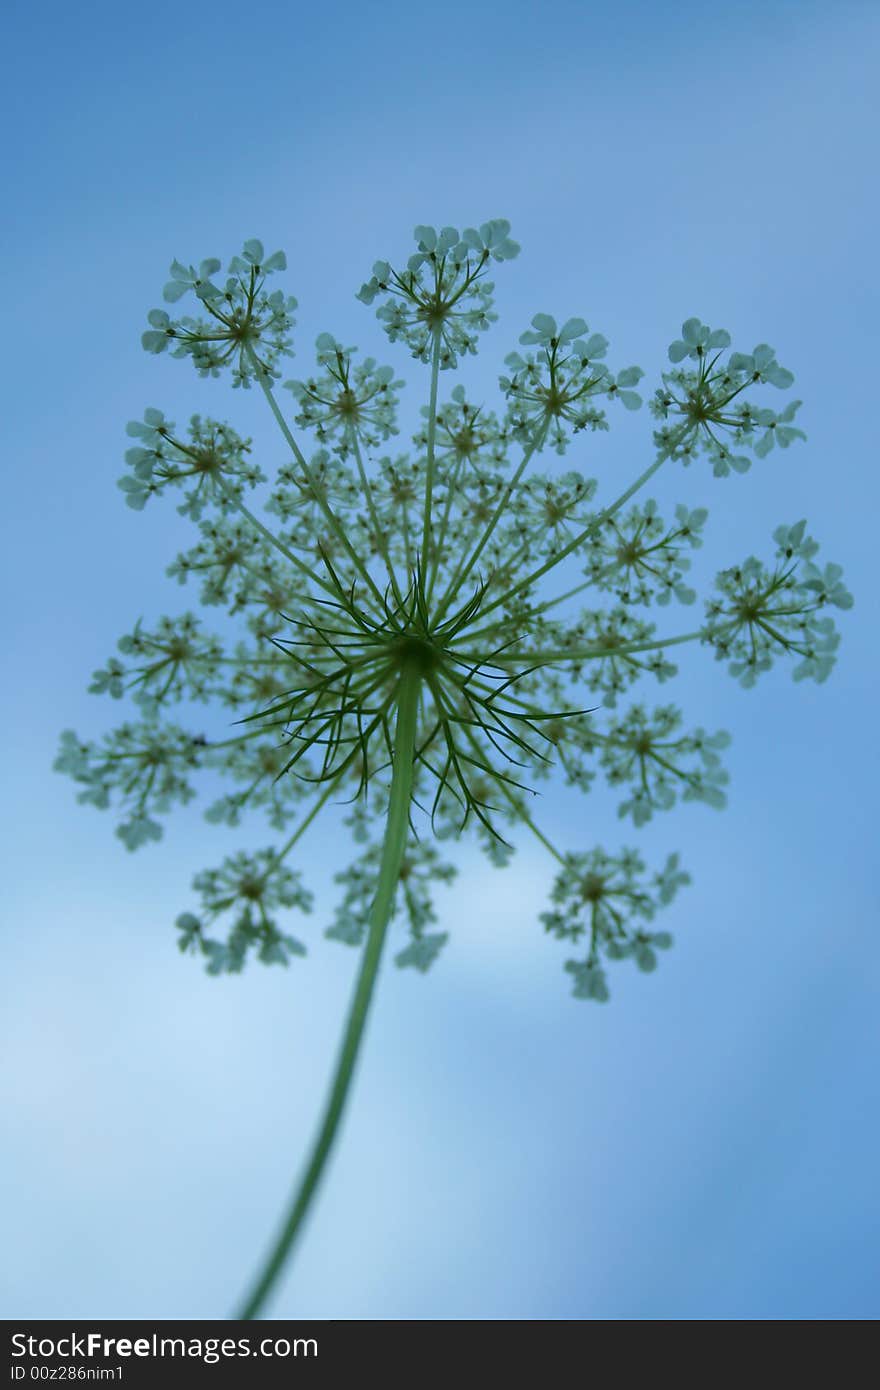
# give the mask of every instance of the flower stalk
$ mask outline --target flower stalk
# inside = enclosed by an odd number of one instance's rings
[[[235,1316],[242,1320],[256,1319],[270,1295],[297,1240],[317,1190],[335,1140],[352,1081],[377,978],[407,840],[419,698],[422,675],[417,662],[404,662],[398,684],[391,790],[375,896],[369,918],[368,933],[325,1110],[309,1160],[279,1234],[261,1272]]]

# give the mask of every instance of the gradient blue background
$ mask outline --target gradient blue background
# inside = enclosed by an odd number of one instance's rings
[[[706,465],[668,473],[653,495],[712,509],[700,576],[768,546],[773,526],[808,516],[825,558],[844,560],[858,607],[844,616],[840,666],[826,687],[794,686],[785,672],[743,693],[703,651],[687,654],[674,692],[690,721],[732,730],[730,809],[682,808],[636,837],[652,860],[680,847],[695,883],[665,915],[677,943],[653,978],[618,965],[606,1009],[571,1000],[560,948],[537,925],[553,868],[531,844],[504,875],[469,854],[441,913],[454,938],[431,977],[385,971],[341,1145],[297,1261],[272,1308],[278,1315],[369,1318],[866,1318],[878,1315],[878,934],[876,868],[877,194],[879,11],[874,3],[624,4],[234,5],[18,5],[7,13],[2,129],[6,132],[3,322],[3,858],[3,1316],[223,1317],[256,1266],[313,1127],[356,962],[312,925],[308,961],[217,982],[177,956],[171,922],[190,903],[189,878],[235,842],[190,812],[176,816],[162,845],[127,856],[106,816],[75,805],[71,784],[49,771],[60,727],[96,734],[121,712],[83,689],[130,622],[192,602],[162,574],[188,529],[168,505],[132,514],[117,491],[126,421],[154,403],[176,418],[207,408],[256,433],[273,463],[283,456],[258,401],[141,352],[138,337],[173,257],[230,256],[248,235],[287,249],[300,310],[298,369],[322,328],[394,362],[409,383],[412,412],[426,386],[421,367],[383,343],[371,314],[352,297],[376,257],[405,254],[412,225],[509,217],[524,253],[497,273],[500,321],[466,378],[491,400],[495,371],[534,311],[581,315],[611,338],[614,363],[641,362],[652,385],[685,316],[727,326],[741,349],[767,339],[796,374],[809,443],[757,463],[748,477],[714,481]],[[617,415],[612,435],[585,440],[567,456],[612,487],[645,463],[651,421]],[[548,795],[543,820],[566,845],[633,842],[604,791],[585,801]],[[326,904],[335,845],[325,825],[303,849]],[[269,843],[257,823],[243,843]]]

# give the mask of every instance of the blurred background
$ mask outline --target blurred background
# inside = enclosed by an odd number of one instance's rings
[[[120,719],[120,707],[84,690],[132,622],[196,605],[163,571],[192,533],[170,504],[132,513],[118,491],[127,421],[154,404],[178,420],[203,409],[254,435],[264,468],[284,458],[262,401],[139,348],[146,311],[159,303],[170,259],[229,258],[248,236],[288,251],[285,285],[301,302],[294,374],[306,374],[322,329],[395,364],[414,425],[428,376],[353,297],[375,259],[408,255],[412,226],[509,218],[523,254],[497,270],[499,321],[462,378],[479,399],[496,402],[496,371],[535,311],[581,316],[612,340],[611,362],[642,364],[648,396],[686,316],[728,328],[741,351],[767,340],[795,375],[808,442],[756,462],[748,476],[715,480],[706,462],[664,470],[652,496],[711,508],[699,581],[752,553],[770,558],[773,527],[807,517],[827,559],[843,562],[856,603],[829,683],[794,685],[784,669],[743,692],[706,651],[686,652],[678,681],[643,698],[681,703],[687,723],[732,731],[730,808],[721,813],[690,804],[634,833],[603,789],[586,800],[549,788],[541,820],[567,848],[637,844],[653,865],[678,848],[694,881],[661,919],[677,940],[653,977],[612,965],[607,1007],[571,999],[563,948],[540,928],[554,866],[532,843],[501,873],[468,848],[439,909],[452,941],[428,978],[385,967],[342,1139],[297,1258],[270,1310],[277,1316],[340,1318],[874,1318],[880,1312],[876,794],[877,279],[878,9],[874,3],[595,3],[287,4],[153,3],[149,6],[34,4],[9,11],[4,85],[5,183],[3,586],[4,704],[2,1078],[3,1316],[41,1318],[225,1317],[257,1267],[312,1134],[354,976],[355,954],[325,939],[340,843],[324,820],[302,848],[317,902],[305,961],[215,981],[177,952],[173,918],[193,905],[190,877],[234,848],[272,843],[258,819],[238,833],[206,825],[197,805],[171,819],[162,844],[127,854],[108,815],[75,805],[73,784],[50,771],[62,727],[93,737]],[[606,498],[645,465],[652,427],[648,412],[611,414],[612,434],[581,438],[562,462],[595,473]]]

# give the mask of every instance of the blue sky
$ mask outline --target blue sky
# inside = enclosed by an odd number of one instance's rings
[[[6,1317],[223,1317],[256,1266],[313,1127],[350,987],[354,958],[321,938],[317,913],[307,962],[215,982],[177,955],[172,928],[193,874],[230,847],[194,810],[174,819],[161,846],[127,856],[107,817],[75,805],[71,786],[49,770],[60,728],[98,734],[116,714],[84,688],[132,620],[186,606],[163,570],[188,533],[170,508],[131,513],[117,490],[126,421],[154,403],[176,418],[208,408],[275,447],[258,402],[141,351],[138,337],[172,260],[231,255],[249,235],[286,249],[299,310],[298,365],[324,328],[395,363],[417,403],[426,383],[352,296],[376,258],[405,252],[413,224],[510,219],[524,252],[497,274],[500,320],[466,377],[490,401],[499,364],[535,311],[582,315],[655,382],[681,321],[692,314],[728,328],[744,349],[769,340],[796,375],[808,443],[771,456],[744,478],[713,480],[705,464],[665,475],[654,495],[711,508],[703,575],[767,546],[774,526],[807,516],[827,558],[842,561],[858,605],[844,620],[839,667],[825,687],[794,685],[783,672],[744,693],[702,652],[688,654],[674,694],[692,722],[732,730],[730,808],[685,807],[637,835],[649,857],[680,849],[695,882],[666,915],[677,944],[652,978],[617,966],[604,1010],[570,999],[560,951],[538,927],[553,869],[528,845],[502,876],[468,854],[442,911],[454,939],[427,979],[385,971],[344,1136],[298,1258],[273,1307],[278,1316],[558,1318],[868,1318],[880,1313],[877,1080],[876,691],[876,446],[869,409],[875,395],[877,70],[880,16],[872,3],[695,5],[491,4],[233,7],[221,4],[20,8],[7,22],[5,181],[16,216],[6,227],[4,542],[5,721],[3,1066],[0,1100],[6,1118],[3,1307]],[[645,412],[567,456],[607,485],[642,468],[651,426]],[[548,795],[545,816],[560,836],[613,847],[633,840],[603,793],[579,802]],[[319,900],[327,903],[336,845],[318,830],[308,852]]]

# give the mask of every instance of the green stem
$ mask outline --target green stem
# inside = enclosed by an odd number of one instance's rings
[[[593,534],[631,498],[637,491],[641,489],[658,470],[674,450],[683,433],[680,429],[653,463],[609,506],[598,513],[590,523],[568,544],[555,554],[545,563],[483,609],[482,617],[530,588],[542,577],[565,559]]]
[[[626,643],[610,646],[595,645],[591,647],[553,650],[515,652],[503,651],[489,658],[482,657],[487,666],[524,665],[531,667],[609,657],[613,657],[661,649],[702,638],[702,629],[670,638]],[[454,648],[454,655],[465,661],[480,662],[479,653],[461,652]]]
[[[520,463],[505,488],[493,514],[480,540],[466,562],[457,569],[438,607],[438,617],[444,613],[473,569],[504,513],[508,502],[535,453],[541,451],[547,434],[548,423],[546,422],[529,444]]]
[[[264,372],[260,368],[252,349],[248,346],[246,350],[250,358],[256,378],[285,440],[303,471],[314,496],[332,531],[343,547],[355,568],[381,605],[382,597],[372,577],[348,537],[343,524],[331,507],[316,481],[309,464],[292,433],[277,402]]]
[[[387,571],[394,596],[399,605],[403,606],[403,596],[400,590],[381,523],[376,509],[374,497],[369,478],[365,468],[356,429],[350,426],[348,430],[348,440],[354,454],[361,486],[367,503],[369,515],[375,532],[376,544]]]
[[[547,600],[536,606],[529,614],[527,618],[517,622],[517,627],[528,633],[528,625],[541,617],[543,613],[592,586],[594,580],[590,578],[553,599]],[[504,633],[505,629],[503,622],[498,619],[475,631],[467,630],[467,638],[469,642],[486,637],[492,639],[496,639]]]
[[[275,862],[280,862],[289,852],[303,835],[320,811],[336,790],[342,777],[337,775],[314,805],[307,815],[294,831],[281,849],[276,852],[274,856]]]
[[[341,602],[343,598],[338,589],[297,556],[276,537],[244,504],[221,477],[219,486],[229,501],[273,547],[277,549],[303,576],[316,583],[336,601]],[[306,593],[297,595],[298,601],[317,603],[311,595]]]
[[[427,587],[427,601],[429,606],[439,570],[447,535],[452,508],[457,496],[458,486],[467,461],[463,458],[458,460],[454,471],[449,478],[447,485],[447,492],[444,510],[439,531],[435,539],[430,575]]]
[[[438,385],[440,356],[442,344],[442,336],[439,328],[435,328],[431,364],[431,376],[427,441],[427,458],[421,560],[423,570],[426,574],[429,563],[429,543],[431,539],[431,519],[434,477]]]
[[[397,715],[393,755],[391,793],[376,894],[370,911],[367,940],[324,1115],[309,1161],[277,1240],[253,1288],[236,1315],[240,1321],[256,1318],[278,1279],[306,1217],[334,1142],[355,1068],[393,905],[408,834],[410,802],[414,777],[414,756],[419,698],[422,674],[416,665],[404,665],[397,690]]]

